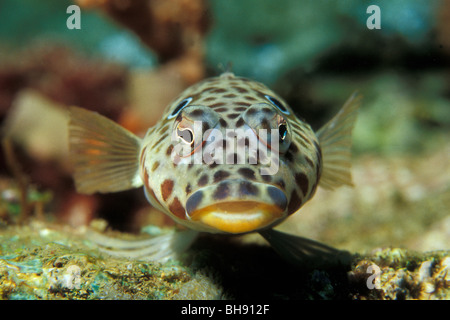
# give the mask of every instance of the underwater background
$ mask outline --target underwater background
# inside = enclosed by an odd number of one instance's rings
[[[143,0],[135,1],[113,0],[0,0],[0,120],[2,139],[0,158],[0,299],[187,299],[236,298],[297,299],[450,299],[450,0],[313,1],[300,0]],[[227,71],[265,83],[284,98],[296,112],[316,130],[336,113],[355,89],[364,96],[353,135],[353,188],[343,187],[335,191],[319,190],[312,200],[276,229],[320,241],[357,255],[349,270],[313,269],[299,276],[294,267],[283,264],[257,235],[228,239],[200,240],[186,261],[161,265],[104,258],[80,239],[80,230],[90,225],[116,234],[127,233],[129,237],[174,227],[173,222],[148,204],[141,189],[106,195],[82,195],[75,192],[67,150],[67,107],[74,105],[104,114],[140,136],[157,122],[164,108],[185,88],[207,77]],[[365,285],[371,263],[381,267],[381,289],[372,290]],[[266,273],[256,267],[263,263],[276,266]],[[292,280],[302,284],[293,289],[289,284]]]

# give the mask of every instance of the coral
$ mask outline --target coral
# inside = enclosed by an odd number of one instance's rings
[[[352,297],[358,299],[365,299],[370,298],[392,300],[419,299],[424,300],[449,299],[450,289],[449,265],[450,257],[449,252],[441,251],[430,253],[424,253],[410,252],[396,248],[389,249],[377,250],[374,255],[368,256],[358,261],[349,273],[349,278],[352,285],[356,287],[356,283],[366,281],[367,288],[365,293],[359,292]],[[369,277],[374,278],[374,284]],[[377,274],[372,271],[377,269]],[[369,266],[374,267],[369,270]]]

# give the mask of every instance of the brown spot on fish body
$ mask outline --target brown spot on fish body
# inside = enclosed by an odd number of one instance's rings
[[[205,186],[208,182],[208,176],[209,175],[205,174],[203,175],[202,175],[198,181],[198,186],[202,187]]]
[[[240,113],[230,113],[232,114],[228,114],[227,117],[227,118],[232,119],[234,119],[240,116]]]
[[[219,113],[228,111],[228,109],[224,107],[220,107],[222,108],[217,108],[213,111],[219,112]]]
[[[165,133],[168,129],[170,126],[170,124],[165,124],[167,125],[162,126],[158,129],[158,133],[161,134]],[[150,132],[149,134],[151,134]]]
[[[311,168],[314,168],[314,164],[312,160],[307,156],[305,156],[305,159],[307,163],[308,163]]]
[[[264,181],[268,183],[272,182],[272,176],[270,175],[261,175],[261,177]]]
[[[252,169],[243,167],[245,168],[240,168],[238,171],[239,174],[243,177],[250,180],[255,180],[255,173]]]
[[[245,123],[245,122],[243,118],[239,118],[236,123],[236,127],[239,128],[237,127],[242,127]]]
[[[220,88],[216,88],[216,89],[209,91],[212,93],[223,93],[227,91],[226,89]]]
[[[229,196],[230,192],[230,189],[228,183],[224,182],[223,182],[219,184],[217,188],[213,194],[213,198],[216,200],[222,200]]]
[[[168,134],[166,133],[164,134],[155,142],[151,148],[153,149],[158,145],[165,139],[168,137]]]
[[[168,197],[169,198],[172,193],[174,184],[173,180],[167,179],[161,184],[161,194],[164,201],[167,201]]]
[[[153,172],[159,167],[160,163],[159,161],[155,161],[155,162],[152,167],[151,170]]]
[[[297,153],[299,149],[298,148],[296,144],[292,142],[290,145],[289,149],[293,154]]]
[[[185,209],[177,197],[175,197],[171,204],[170,203],[169,209],[174,215],[181,219],[186,219],[186,211]]]
[[[222,117],[221,119],[220,117],[219,122],[221,126],[221,127],[225,128],[229,125],[228,124]]]
[[[303,134],[299,132],[296,133],[303,139],[303,141],[308,145],[312,144],[311,143],[309,139]]]
[[[239,106],[248,107],[252,104],[251,103],[245,102],[235,102],[234,104]],[[242,110],[244,111],[247,109]]]
[[[242,196],[248,196],[246,195],[256,196],[259,194],[259,190],[255,185],[250,182],[246,181],[242,181],[239,185],[239,194]]]
[[[220,170],[216,172],[215,171],[214,178],[214,182],[216,183],[221,181],[225,179],[230,176],[230,173],[226,171]]]
[[[264,129],[269,130],[271,129],[269,121],[265,118],[261,120],[261,128]]]
[[[261,98],[265,98],[265,94],[262,92],[256,89],[254,89],[254,92]]]
[[[234,89],[238,92],[242,94],[244,93],[248,93],[248,90],[244,88],[237,86],[233,86],[233,90]]]
[[[251,108],[247,110],[246,113],[248,116],[253,116],[256,112],[257,114],[257,110],[253,108]]]
[[[294,162],[294,156],[290,149],[289,148],[285,154],[285,157],[288,162]]]
[[[226,104],[223,102],[220,102],[213,104],[208,107],[212,108],[215,108],[224,106]]]
[[[232,93],[230,94],[224,95],[223,98],[233,98],[237,97],[237,95]]]
[[[197,109],[193,111],[190,114],[191,116],[198,117],[203,115],[204,113],[204,111],[200,109]]]
[[[170,156],[173,150],[174,146],[172,144],[170,145],[169,146],[166,151],[166,155],[169,156]]]
[[[296,183],[300,188],[303,194],[305,197],[309,188],[309,181],[306,175],[305,174],[300,172],[295,175],[295,179]]]
[[[300,208],[302,203],[302,199],[298,194],[295,189],[294,189],[291,194],[290,203],[289,201],[288,210],[288,214],[291,214],[295,212]]]

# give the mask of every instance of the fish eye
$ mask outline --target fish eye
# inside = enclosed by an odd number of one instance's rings
[[[284,141],[286,139],[287,135],[287,127],[285,123],[280,123],[282,124],[279,124],[278,128],[279,132],[280,142]]]
[[[286,114],[290,114],[290,113],[286,108],[280,101],[273,97],[268,95],[265,95],[265,98],[270,101],[273,105],[283,113]]]
[[[181,128],[183,129],[177,128],[177,134],[183,141],[184,142],[188,144],[192,144],[194,141],[194,135],[191,129],[187,128]]]
[[[188,97],[190,98],[183,99],[172,112],[167,118],[168,119],[170,119],[174,117],[185,107],[192,101],[192,97]]]

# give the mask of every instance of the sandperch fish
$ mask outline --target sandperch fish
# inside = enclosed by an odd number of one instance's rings
[[[331,189],[344,185],[352,185],[350,172],[351,136],[361,98],[359,94],[353,94],[338,113],[316,133],[308,124],[296,116],[288,104],[278,95],[261,83],[226,72],[219,76],[207,79],[186,89],[167,107],[158,123],[149,129],[142,139],[102,115],[77,107],[70,107],[69,143],[70,157],[74,166],[74,179],[78,192],[87,194],[115,192],[143,186],[147,198],[152,205],[165,213],[178,223],[187,227],[188,231],[179,231],[139,242],[128,242],[106,238],[97,233],[95,238],[99,245],[115,248],[117,253],[135,257],[159,260],[171,257],[186,250],[200,232],[231,234],[258,232],[285,258],[301,264],[308,257],[320,252],[327,256],[336,256],[340,251],[314,241],[273,230],[275,226],[300,209],[302,205],[312,198],[318,186]]]

